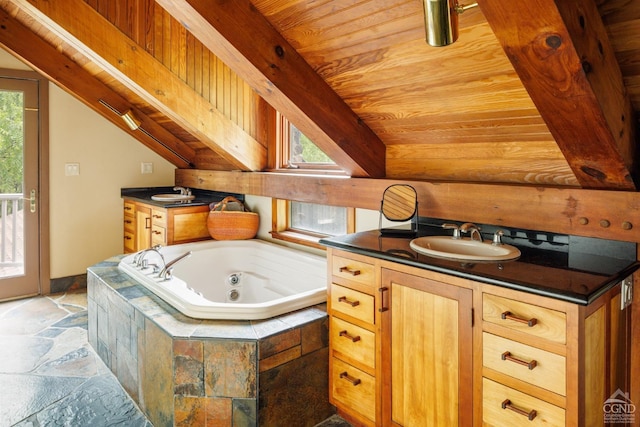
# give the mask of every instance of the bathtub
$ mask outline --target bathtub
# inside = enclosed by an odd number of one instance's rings
[[[232,241],[208,241],[163,247],[158,253],[151,251],[144,255],[149,264],[148,268],[135,267],[135,254],[128,255],[119,262],[119,269],[187,316],[199,319],[237,319],[248,320],[265,319],[321,303],[326,302],[326,258],[260,240],[255,239]],[[190,251],[192,255],[174,264],[171,279],[161,280],[151,266],[167,263]]]

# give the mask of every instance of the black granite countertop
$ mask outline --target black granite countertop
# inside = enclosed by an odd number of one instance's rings
[[[414,237],[391,237],[381,236],[378,230],[369,231],[323,239],[319,242],[327,246],[377,258],[490,284],[550,297],[586,306],[638,269],[640,264],[636,259],[636,244],[527,230],[510,230],[500,227],[506,232],[502,242],[518,247],[522,254],[517,260],[496,262],[464,262],[432,257],[415,252],[408,244]],[[429,235],[451,235],[451,230],[442,230],[441,223],[432,223],[421,225],[417,237]],[[490,239],[496,227],[482,225],[483,239]]]
[[[179,191],[174,191],[172,187],[143,187],[139,188],[121,188],[121,197],[164,208],[170,208],[207,205],[221,200],[230,195],[236,197],[239,201],[244,201],[244,195],[240,194],[223,192],[212,191],[197,189],[190,189],[195,197],[192,201],[170,202],[164,202],[152,200],[152,196],[158,194],[168,194],[172,193],[179,194]]]

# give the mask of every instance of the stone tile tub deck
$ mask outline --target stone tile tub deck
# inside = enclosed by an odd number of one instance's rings
[[[325,303],[273,318],[259,321],[201,320],[186,317],[117,268],[120,256],[107,260],[88,269],[87,281],[89,342],[155,427],[172,426],[313,426],[332,416],[336,411],[328,401],[328,324]]]

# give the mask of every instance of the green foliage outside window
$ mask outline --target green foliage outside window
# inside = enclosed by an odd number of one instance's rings
[[[24,139],[23,118],[24,109],[22,92],[0,91],[0,193],[22,193],[23,189],[23,143]]]
[[[333,160],[332,160],[306,136],[295,127],[294,125],[290,124],[290,162],[297,163],[336,164]]]

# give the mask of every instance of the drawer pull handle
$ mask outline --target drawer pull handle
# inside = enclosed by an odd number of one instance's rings
[[[512,405],[511,401],[508,399],[506,399],[501,403],[502,409],[509,409],[519,414],[523,415],[527,417],[529,421],[531,421],[537,416],[537,412],[534,410],[527,412],[526,411],[516,407]]]
[[[510,311],[506,311],[501,314],[501,318],[504,320],[507,319],[526,324],[530,327],[536,326],[537,322],[537,318],[525,319],[514,316]]]
[[[162,217],[164,216],[155,214],[154,216],[153,214],[153,218],[159,218],[157,219],[164,218]]]
[[[346,272],[352,275],[352,276],[356,276],[361,274],[361,271],[357,269],[352,269],[348,267],[340,267],[339,271],[342,273],[342,272]]]
[[[513,357],[509,351],[505,351],[507,352],[502,353],[501,358],[504,362],[506,360],[511,361],[524,366],[527,366],[529,370],[533,370],[537,365],[537,361],[536,360],[532,360],[529,362]]]
[[[353,343],[357,342],[361,340],[361,337],[359,336],[352,336],[345,330],[339,332],[339,336],[344,337],[350,339]]]
[[[356,300],[357,301],[348,300],[346,296],[341,296],[343,297],[339,297],[338,300],[339,302],[343,302],[348,304],[353,307],[360,305],[360,302]]]
[[[345,379],[355,386],[359,385],[361,382],[361,380],[353,377],[349,376],[347,372],[346,371],[339,374],[340,378]]]

